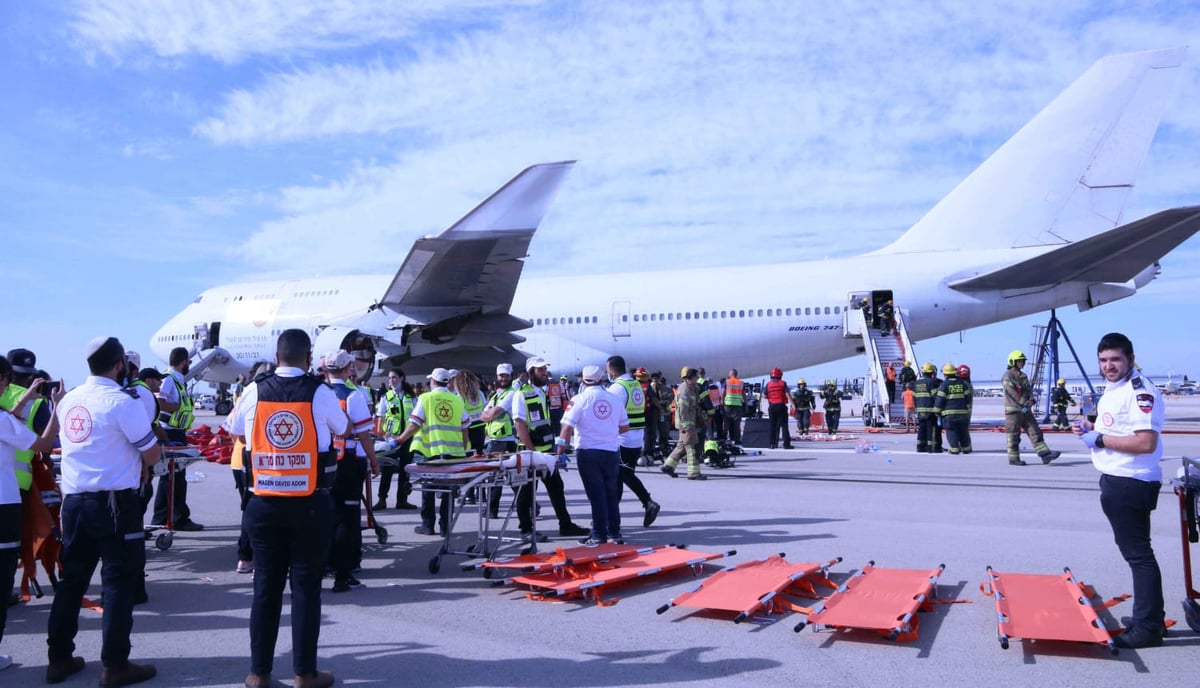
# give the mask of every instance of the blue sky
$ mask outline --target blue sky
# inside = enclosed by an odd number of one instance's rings
[[[532,247],[525,274],[540,275],[691,265],[720,266],[844,256],[880,247],[899,235],[1062,89],[1104,54],[1189,44],[1200,21],[1195,2],[596,2],[225,0],[77,0],[0,4],[0,61],[5,87],[0,103],[0,229],[9,259],[0,293],[1,351],[22,345],[37,351],[42,366],[76,384],[85,374],[81,348],[93,336],[113,334],[144,354],[152,332],[204,288],[239,279],[395,271],[415,236],[440,231],[528,163],[579,159]],[[1149,373],[1200,376],[1195,356],[1200,239],[1193,238],[1164,259],[1162,276],[1133,298],[1081,314],[1070,308],[1059,314],[1085,357],[1104,331],[1126,330]],[[1168,207],[1200,204],[1200,59],[1194,46],[1124,218],[1131,220]],[[998,376],[1008,350],[1027,346],[1039,315],[917,344],[922,359],[966,361],[987,377]],[[852,360],[806,372],[813,377],[857,375],[863,364]]]

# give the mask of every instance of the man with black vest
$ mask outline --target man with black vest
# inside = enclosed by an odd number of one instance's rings
[[[330,449],[333,436],[348,436],[353,428],[334,391],[317,378],[306,373],[312,363],[311,340],[302,329],[287,329],[278,336],[276,358],[278,367],[274,373],[257,378],[245,391],[229,424],[231,433],[245,443],[247,483],[255,494],[247,503],[242,522],[250,538],[255,569],[254,588],[250,618],[251,671],[244,683],[249,688],[265,688],[273,684],[271,677],[282,606],[282,594],[290,572],[293,668],[296,688],[325,688],[335,682],[331,673],[317,670],[316,664],[321,615],[321,583],[332,536],[334,509],[329,491],[337,471],[336,454]]]

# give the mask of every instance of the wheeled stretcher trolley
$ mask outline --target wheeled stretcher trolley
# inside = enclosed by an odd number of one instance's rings
[[[1181,475],[1172,481],[1175,493],[1179,497],[1181,524],[1181,535],[1185,584],[1185,597],[1182,601],[1186,622],[1193,631],[1200,633],[1200,594],[1194,585],[1191,558],[1191,545],[1200,541],[1200,488],[1200,460],[1184,456]]]
[[[443,539],[438,552],[429,560],[428,570],[435,575],[440,569],[441,558],[447,554],[491,560],[504,551],[521,548],[536,552],[536,530],[531,542],[526,543],[519,537],[505,536],[513,515],[515,503],[511,503],[495,529],[489,513],[489,496],[491,491],[522,487],[531,483],[536,490],[536,481],[555,470],[556,457],[542,452],[524,451],[492,458],[470,457],[462,459],[436,460],[406,465],[405,470],[413,481],[414,490],[445,499],[447,510],[444,514]],[[462,549],[453,549],[454,530],[460,517],[469,507],[478,511],[479,519],[474,539]],[[480,496],[475,505],[467,503],[466,496],[472,490],[478,490]]]

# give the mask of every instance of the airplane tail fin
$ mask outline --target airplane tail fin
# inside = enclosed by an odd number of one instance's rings
[[[1186,47],[1108,56],[1099,60],[985,161],[915,225],[879,253],[904,253],[936,250],[1006,248],[1070,243],[1120,225],[1123,209],[1156,130],[1186,51]]]

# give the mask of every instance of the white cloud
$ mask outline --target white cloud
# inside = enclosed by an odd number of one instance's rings
[[[75,29],[96,49],[123,60],[147,51],[172,61],[205,57],[233,63],[256,54],[273,67],[230,73],[232,86],[192,132],[220,147],[265,151],[330,150],[331,163],[310,170],[318,181],[281,187],[272,201],[276,216],[262,221],[243,247],[253,269],[324,269],[325,256],[311,249],[337,233],[363,249],[362,269],[392,271],[416,235],[440,231],[527,163],[577,157],[580,161],[533,247],[530,272],[601,268],[626,262],[620,248],[702,264],[752,262],[768,251],[779,261],[842,255],[883,246],[915,220],[1101,54],[1180,44],[1195,12],[1150,7],[1094,9],[1090,3],[797,3],[791,2],[419,3],[419,8],[368,3],[129,3],[99,0],[84,4]],[[1166,124],[1178,137],[1161,145],[1131,207],[1149,212],[1195,189],[1187,170],[1200,119],[1200,82],[1190,66]],[[210,100],[193,92],[180,96],[188,104]]]
[[[374,0],[188,0],[177,2],[157,0],[80,0],[72,26],[84,51],[95,51],[114,58],[139,57],[144,49],[163,59],[199,55],[232,64],[253,55],[274,56],[304,51],[335,50],[409,38],[427,22],[449,14],[471,15],[490,8],[525,5],[528,0],[428,0],[382,4]]]

